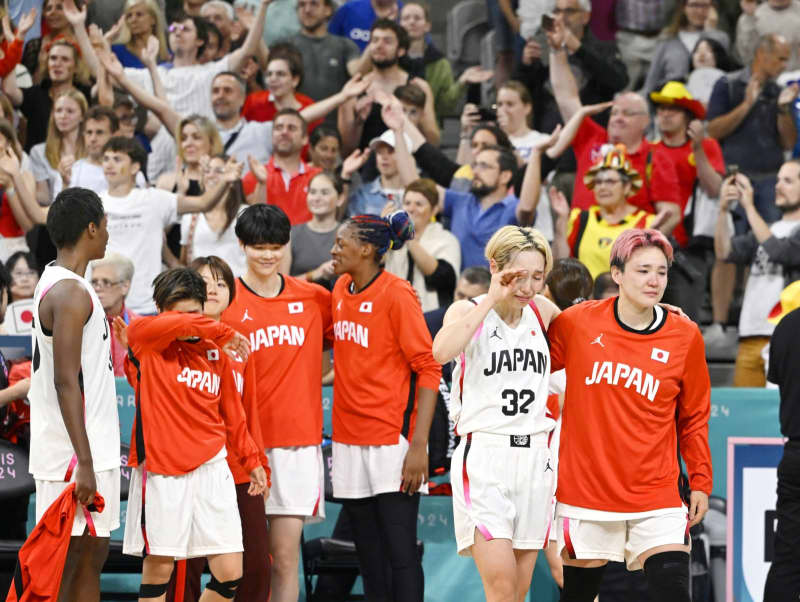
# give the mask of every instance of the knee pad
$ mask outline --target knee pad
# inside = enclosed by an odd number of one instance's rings
[[[563,588],[560,599],[561,602],[593,602],[598,593],[605,569],[605,565],[600,567],[588,568],[582,568],[565,565],[563,567]]]
[[[168,591],[169,581],[161,584],[140,584],[139,597],[142,598],[157,598],[164,595]]]
[[[644,570],[650,594],[654,602],[690,602],[689,587],[689,554],[681,551],[670,551],[652,555],[647,559],[644,565]]]
[[[209,581],[207,588],[212,591],[227,599],[233,599],[236,593],[236,589],[242,580],[242,578],[224,582],[218,581],[212,572],[210,583]]]

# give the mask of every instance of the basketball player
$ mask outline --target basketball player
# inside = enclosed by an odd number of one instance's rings
[[[546,547],[550,528],[554,472],[549,443],[555,424],[547,409],[550,366],[546,329],[558,308],[540,294],[552,264],[552,254],[545,237],[533,229],[507,225],[494,233],[484,250],[493,276],[487,295],[453,303],[434,342],[434,356],[441,364],[456,358],[451,403],[455,409],[456,432],[462,437],[451,464],[455,532],[459,553],[473,556],[482,579],[487,600],[526,600],[538,551]]]
[[[99,582],[101,570],[107,556],[110,533],[119,526],[119,457],[120,441],[114,375],[110,357],[110,331],[102,305],[92,287],[83,277],[90,260],[103,258],[108,238],[104,208],[96,192],[79,188],[68,188],[59,193],[48,214],[47,229],[57,250],[56,260],[45,268],[34,293],[33,354],[30,392],[31,422],[30,471],[36,481],[36,521],[72,480],[76,482],[75,497],[85,507],[91,503],[97,491],[105,498],[106,506],[102,513],[76,512],[59,595],[59,601],[100,600]],[[97,537],[88,536],[87,519],[94,523]]]
[[[272,488],[265,507],[269,522],[269,549],[272,556],[271,602],[297,602],[299,586],[298,571],[300,542],[304,521],[324,520],[324,474],[321,450],[322,420],[322,356],[324,340],[331,338],[330,293],[321,286],[279,273],[279,268],[290,233],[290,221],[281,209],[273,205],[257,204],[247,208],[238,218],[235,231],[246,257],[247,269],[245,275],[237,280],[234,298],[221,321],[248,336],[256,363],[256,376],[262,436],[272,473]]]
[[[424,578],[416,543],[419,490],[427,491],[428,461],[427,444],[442,368],[431,355],[431,340],[418,299],[409,282],[382,270],[383,256],[389,248],[397,249],[413,236],[413,223],[406,212],[398,211],[384,218],[374,215],[353,216],[339,228],[332,251],[334,273],[340,275],[332,293],[334,324],[334,363],[333,456],[332,479],[334,497],[341,498],[352,525],[367,600],[421,602],[424,594]]]
[[[173,567],[173,559],[207,557],[212,578],[199,601],[208,602],[233,599],[242,574],[242,533],[233,478],[225,460],[227,442],[250,477],[249,495],[260,495],[266,487],[266,472],[261,464],[262,454],[249,434],[227,355],[247,357],[250,349],[246,339],[228,326],[201,315],[206,298],[206,286],[199,274],[189,268],[174,268],[161,273],[154,281],[154,301],[162,314],[137,319],[127,327],[129,354],[125,364],[129,375],[135,373],[136,410],[129,464],[137,469],[132,473],[123,551],[134,556],[145,553],[139,599],[144,602],[163,601]]]
[[[643,567],[652,599],[656,602],[689,602],[689,527],[701,521],[706,511],[713,480],[708,438],[710,386],[702,336],[696,324],[657,305],[665,290],[673,247],[658,230],[630,229],[618,237],[611,250],[611,275],[619,287],[619,296],[605,300],[584,302],[566,309],[553,322],[549,330],[553,371],[565,368],[567,378],[560,447],[556,523],[559,549],[564,560],[564,588],[561,601],[590,602],[596,596],[607,561],[626,561],[629,571]],[[688,469],[690,494],[682,496],[679,490],[679,470],[676,441]]]

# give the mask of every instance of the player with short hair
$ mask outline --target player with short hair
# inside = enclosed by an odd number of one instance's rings
[[[297,601],[299,587],[298,570],[300,540],[304,522],[324,519],[324,468],[321,449],[322,431],[322,356],[325,340],[331,338],[330,293],[321,286],[279,273],[279,267],[289,241],[291,228],[289,218],[279,207],[260,203],[247,208],[237,219],[235,231],[245,254],[247,266],[246,273],[236,281],[235,296],[221,320],[249,337],[252,352],[256,360],[256,376],[262,437],[272,472],[271,494],[266,503],[266,514],[269,520],[269,548],[272,556],[271,597],[272,602]]]
[[[212,579],[199,600],[209,602],[233,598],[242,575],[242,533],[233,478],[225,460],[228,445],[250,476],[249,495],[260,495],[266,487],[266,474],[262,464],[262,454],[249,434],[228,357],[247,357],[250,348],[245,337],[229,327],[201,314],[207,298],[205,280],[190,268],[174,268],[161,273],[154,281],[154,300],[161,314],[138,319],[127,326],[128,357],[125,368],[136,392],[136,415],[133,427],[129,464],[137,469],[132,472],[123,552],[132,555],[145,554],[139,600],[163,602],[175,559],[207,556]]]
[[[339,277],[332,292],[335,371],[334,387],[332,484],[334,496],[341,499],[351,521],[366,598],[372,600],[423,601],[424,577],[416,543],[419,491],[427,491],[428,462],[427,445],[442,368],[431,355],[431,340],[418,299],[409,282],[382,269],[383,257],[390,248],[398,249],[414,235],[413,224],[406,212],[398,211],[383,218],[376,215],[354,215],[339,228],[331,253],[334,271]]]
[[[31,439],[29,469],[35,479],[37,522],[73,479],[76,483],[75,496],[84,509],[76,513],[60,588],[59,601],[100,600],[100,572],[107,556],[110,533],[119,526],[120,440],[114,376],[111,362],[110,331],[102,305],[91,285],[83,277],[90,260],[103,258],[108,240],[107,221],[102,203],[94,191],[78,188],[67,188],[58,194],[47,215],[47,229],[57,250],[56,260],[45,268],[34,292],[33,349],[31,383],[29,392]],[[104,497],[106,506],[102,514],[90,513],[85,509],[94,498],[96,491]],[[92,527],[96,532],[96,538],[86,535]]]
[[[489,238],[485,252],[492,276],[488,294],[455,302],[449,309],[433,345],[434,356],[440,364],[456,359],[451,400],[457,432],[462,438],[451,462],[455,530],[459,553],[473,556],[482,579],[487,600],[525,600],[529,588],[538,551],[547,545],[551,519],[552,497],[555,474],[549,443],[555,423],[547,408],[550,362],[546,330],[559,309],[540,294],[553,261],[550,246],[538,230],[506,225]]]
[[[619,287],[619,297],[584,302],[565,309],[552,323],[548,332],[553,370],[565,368],[567,378],[559,456],[557,497],[557,544],[564,560],[564,588],[561,601],[591,602],[597,593],[607,561],[626,561],[630,571],[643,567],[652,599],[657,602],[689,601],[689,528],[703,519],[712,487],[712,470],[708,439],[710,385],[702,336],[697,325],[658,306],[666,286],[668,269],[673,257],[672,247],[662,233],[651,229],[630,229],[619,235],[611,250],[611,275]],[[682,495],[676,444],[687,467],[691,493]]]

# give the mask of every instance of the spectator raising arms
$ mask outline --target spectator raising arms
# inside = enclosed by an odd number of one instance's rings
[[[720,192],[720,209],[715,232],[715,250],[717,257],[724,261],[750,266],[750,272],[745,288],[739,322],[739,342],[734,375],[734,386],[751,387],[764,387],[766,382],[766,372],[762,351],[775,327],[767,319],[772,307],[779,301],[780,293],[787,284],[800,279],[800,162],[792,160],[781,165],[775,188],[775,206],[783,218],[770,224],[755,205],[753,185],[743,173],[726,179]],[[749,232],[735,236],[731,229],[728,214],[735,202],[744,209],[750,228]]]
[[[55,99],[64,92],[74,87],[81,91],[87,99],[91,97],[86,68],[77,45],[71,39],[59,38],[48,44],[45,49],[47,58],[46,71],[41,83],[22,89],[18,87],[16,76],[13,72],[3,79],[3,89],[15,106],[19,108],[27,120],[28,127],[25,148],[29,152],[34,145],[44,142],[47,136],[49,119]]]

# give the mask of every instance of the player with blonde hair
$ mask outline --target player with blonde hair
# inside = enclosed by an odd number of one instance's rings
[[[452,458],[451,472],[455,529],[459,553],[474,556],[488,600],[525,600],[538,552],[548,542],[554,474],[549,442],[555,423],[546,410],[551,359],[545,330],[559,309],[540,294],[553,261],[550,247],[543,235],[531,227],[505,226],[494,234],[484,248],[492,276],[488,293],[469,300],[456,301],[448,310],[433,345],[434,358],[442,364],[456,358],[451,399],[457,432],[462,438]]]

